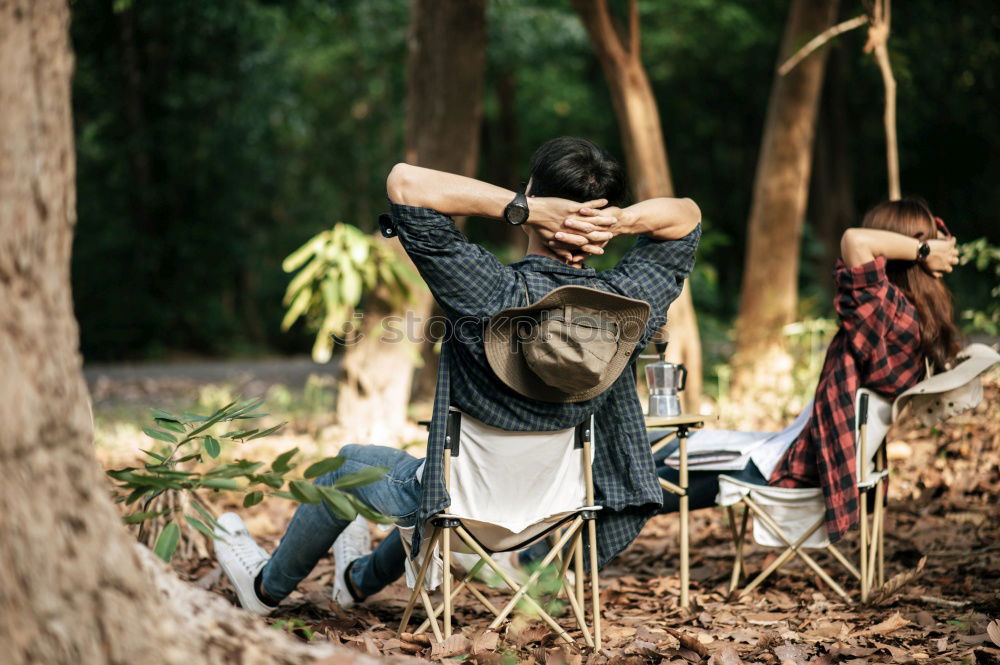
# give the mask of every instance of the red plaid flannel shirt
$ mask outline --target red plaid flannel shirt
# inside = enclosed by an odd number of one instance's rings
[[[891,399],[918,382],[924,373],[916,308],[886,279],[886,258],[878,256],[874,261],[849,269],[840,260],[834,273],[837,291],[834,302],[840,321],[840,328],[829,346],[816,391],[812,414],[803,431],[785,454],[769,480],[771,485],[784,487],[821,486],[825,497],[827,532],[831,541],[837,541],[858,523],[858,492],[856,484],[856,454],[854,428],[856,390],[863,386]]]

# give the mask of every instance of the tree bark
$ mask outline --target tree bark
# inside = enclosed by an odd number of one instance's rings
[[[826,57],[825,48],[811,54],[784,77],[776,73],[769,98],[761,148],[757,166],[748,229],[744,271],[736,333],[736,351],[733,361],[732,397],[739,400],[765,385],[781,391],[791,387],[791,361],[785,349],[783,327],[795,319],[797,304],[797,286],[801,237],[809,184],[816,116]],[[792,0],[778,61],[782,63],[806,41],[831,26],[837,12],[838,0]]]
[[[405,141],[405,162],[469,176],[475,176],[479,147],[484,78],[486,33],[485,0],[413,0],[408,48]],[[432,398],[437,364],[432,342],[406,341],[399,343],[383,343],[376,334],[346,351],[338,401],[338,420],[356,440],[390,440],[403,430],[412,387],[420,398]],[[414,327],[420,337],[428,336],[427,321],[431,318],[434,305],[431,295],[422,283],[413,286],[419,297],[408,312],[395,312],[401,316],[408,316],[420,324]],[[357,387],[377,381],[381,388],[373,392],[359,392]],[[372,372],[379,371],[371,362],[377,360],[388,376],[373,377]],[[414,369],[421,358],[422,366],[414,377]],[[376,321],[370,320],[367,325],[376,326]]]
[[[636,0],[630,0],[627,30],[619,30],[615,25],[606,0],[573,0],[573,5],[585,26],[605,76],[620,129],[633,193],[638,201],[658,197],[674,197],[674,192],[662,128],[654,94],[641,60],[639,17]],[[702,363],[700,339],[689,284],[685,283],[682,293],[671,306],[666,331],[669,335],[668,359],[674,362],[683,362],[688,370],[687,387],[682,394],[687,412],[700,409],[702,386]]]
[[[344,663],[373,663],[375,659],[353,652],[301,643],[207,592],[181,582],[166,567],[128,537],[108,496],[107,484],[92,452],[92,418],[81,367],[77,324],[73,315],[69,273],[75,210],[75,165],[70,100],[70,78],[73,66],[68,37],[69,10],[63,0],[5,0],[0,3],[0,207],[0,429],[0,635],[4,664],[91,665],[138,663],[197,665],[204,663],[303,663],[331,655]]]

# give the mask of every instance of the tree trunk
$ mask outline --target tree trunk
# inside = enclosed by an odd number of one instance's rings
[[[840,253],[840,239],[843,232],[858,221],[854,196],[852,159],[848,148],[849,130],[844,81],[845,53],[843,46],[833,45],[827,65],[817,123],[816,141],[808,209],[810,222],[823,247],[823,258],[816,268],[815,277],[820,284],[833,286],[829,276]]]
[[[486,44],[485,0],[413,0],[408,47],[405,158],[408,163],[469,176],[475,176],[479,148]],[[433,396],[437,359],[431,342],[421,343],[413,340],[389,344],[380,342],[376,334],[345,353],[337,418],[358,441],[392,439],[402,431],[411,394],[411,383],[422,400]],[[419,297],[407,314],[419,324],[414,327],[420,338],[427,336],[426,322],[431,318],[434,302],[424,284],[413,285]],[[356,387],[377,380],[384,388],[372,393],[358,393]],[[373,372],[382,371],[370,363],[377,360],[388,376],[372,377]],[[414,368],[422,357],[422,368],[414,375]]]
[[[485,180],[515,191],[525,179],[524,163],[520,148],[520,131],[517,119],[516,105],[517,97],[517,76],[513,70],[505,69],[495,73],[493,92],[496,98],[497,113],[495,118],[484,118],[481,151]],[[519,258],[524,255],[527,244],[527,235],[521,227],[504,224],[489,224],[483,231],[483,236],[487,242],[504,249],[508,256]]]
[[[660,119],[655,98],[641,59],[639,18],[636,0],[629,1],[628,29],[624,35],[615,27],[606,0],[573,0],[573,4],[586,28],[606,78],[622,137],[628,171],[634,195],[638,201],[656,197],[674,197],[674,192]],[[685,363],[688,371],[687,387],[682,395],[687,411],[699,411],[702,389],[702,363],[700,337],[688,283],[679,297],[671,306],[666,330],[669,334],[668,360]]]
[[[796,314],[800,243],[807,198],[817,110],[824,71],[826,48],[809,56],[784,77],[776,73],[769,99],[761,148],[756,171],[747,238],[747,246],[736,334],[736,351],[733,361],[732,397],[740,401],[762,386],[774,388],[780,393],[791,388],[791,362],[784,343],[783,327],[794,320]],[[778,61],[783,62],[806,41],[830,26],[836,17],[838,0],[792,0]]]
[[[0,449],[0,639],[4,664],[91,665],[141,663],[196,665],[203,663],[306,663],[325,656],[338,657],[338,663],[372,663],[372,659],[359,653],[303,644],[207,592],[181,582],[166,567],[128,537],[108,496],[108,485],[92,453],[92,422],[78,348],[78,329],[73,314],[69,275],[72,234],[75,223],[75,167],[70,100],[70,78],[73,65],[68,36],[69,10],[63,0],[7,0],[0,3],[0,215]]]

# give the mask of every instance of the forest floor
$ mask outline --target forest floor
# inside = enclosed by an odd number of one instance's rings
[[[499,634],[486,632],[487,615],[466,597],[457,603],[457,635],[439,645],[425,635],[397,637],[395,631],[409,592],[400,582],[347,612],[331,604],[333,559],[325,559],[268,621],[304,639],[329,641],[372,654],[408,654],[449,663],[473,662],[479,665],[538,664],[636,665],[666,663],[764,664],[849,663],[1000,663],[1000,375],[995,371],[986,384],[986,398],[978,408],[931,429],[911,422],[893,429],[888,437],[891,474],[886,535],[886,577],[894,591],[872,604],[845,603],[800,562],[786,566],[740,602],[726,599],[733,552],[724,513],[713,509],[695,512],[692,519],[692,609],[686,613],[678,607],[678,519],[662,515],[651,520],[635,542],[601,572],[604,648],[595,655],[564,647],[543,623],[522,612]],[[137,426],[151,406],[164,407],[177,396],[160,390],[151,378],[132,400],[117,399],[115,379],[105,379],[94,399],[98,457],[109,467],[134,460],[143,442]],[[291,431],[268,444],[284,450],[294,444],[306,451],[328,454],[337,431],[324,419],[330,402],[321,385],[309,395],[285,394],[265,386],[271,403],[286,409]],[[236,601],[205,543],[194,541],[172,560],[180,576]],[[272,499],[243,512],[250,529],[266,549],[273,550],[295,506]],[[856,598],[857,582],[821,552],[815,556]],[[227,399],[232,386],[202,386],[197,400],[203,407]],[[747,565],[755,576],[776,554],[754,545]],[[237,508],[231,499],[220,493],[211,502],[218,512]],[[499,601],[503,594],[481,585],[485,595]],[[843,549],[850,555],[856,551],[849,540]],[[569,614],[559,620],[570,630]],[[376,540],[385,533],[372,528]]]

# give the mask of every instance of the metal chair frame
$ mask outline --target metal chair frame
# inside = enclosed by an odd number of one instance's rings
[[[740,502],[726,507],[736,552],[729,588],[730,598],[743,598],[787,562],[798,557],[825,583],[845,601],[851,602],[851,597],[802,546],[812,534],[824,526],[826,520],[822,516],[801,536],[793,541],[764,508],[747,495]],[[859,490],[860,511],[859,566],[855,566],[836,546],[829,542],[825,548],[852,576],[859,580],[861,601],[866,603],[874,587],[884,585],[884,535],[886,504],[884,471],[888,467],[884,436],[874,454],[876,478],[873,483],[869,481],[867,462],[859,465],[857,485]],[[740,576],[747,577],[743,546],[746,541],[748,520],[751,513],[763,522],[784,542],[786,549],[752,580],[739,590]],[[861,460],[868,460],[868,418],[869,396],[865,390],[859,394],[859,424],[858,443]],[[736,527],[735,507],[740,504],[744,505],[740,527]],[[874,509],[869,517],[868,502],[874,492]]]
[[[400,635],[407,629],[418,598],[422,603],[428,617],[416,629],[415,634],[424,633],[429,627],[438,641],[449,639],[453,630],[453,603],[460,593],[467,591],[495,616],[488,629],[496,631],[522,599],[563,640],[575,646],[576,640],[527,592],[552,562],[559,566],[561,586],[559,596],[565,593],[586,646],[597,649],[602,646],[596,527],[596,513],[601,507],[594,505],[592,458],[594,428],[592,416],[577,428],[577,446],[583,456],[586,505],[575,510],[567,520],[548,533],[537,536],[531,543],[547,537],[551,544],[550,550],[524,584],[518,584],[491,558],[490,554],[465,527],[460,518],[445,511],[430,520],[432,529],[427,537],[429,543],[398,630]],[[473,583],[474,578],[485,564],[504,582],[513,594],[507,604],[498,609]],[[443,562],[442,601],[435,606],[424,585],[436,545],[440,545]],[[454,536],[481,559],[455,585],[452,576]],[[451,490],[451,458],[460,454],[460,428],[448,426],[443,463],[446,489]],[[585,531],[588,542],[590,571],[592,632],[586,621],[584,552],[583,541]],[[575,581],[571,582],[567,573],[572,563],[575,568]],[[573,556],[562,557],[564,548]],[[409,557],[409,545],[404,542]]]

